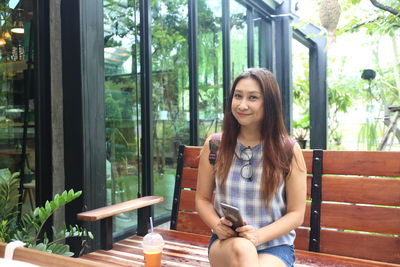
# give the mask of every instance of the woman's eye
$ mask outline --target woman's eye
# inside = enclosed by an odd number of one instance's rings
[[[234,94],[234,98],[236,99],[240,99],[241,97],[241,95],[239,94]]]
[[[256,96],[250,96],[250,98],[249,96],[250,100],[257,100],[259,98]]]

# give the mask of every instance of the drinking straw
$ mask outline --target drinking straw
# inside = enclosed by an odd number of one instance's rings
[[[153,233],[153,224],[152,217],[150,217],[150,221],[151,233]]]

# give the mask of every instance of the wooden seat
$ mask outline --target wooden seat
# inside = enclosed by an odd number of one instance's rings
[[[400,158],[400,152],[370,152],[307,150],[303,151],[308,171],[307,209],[306,210],[304,224],[296,230],[297,236],[295,241],[296,251],[296,266],[400,266]],[[200,147],[181,146],[179,150],[173,206],[170,230],[157,229],[166,242],[162,260],[164,266],[209,266],[207,252],[210,230],[201,220],[195,209],[194,203]],[[142,237],[134,236],[113,244],[112,250],[100,250],[83,256],[82,258],[100,263],[106,263],[110,266],[143,266],[143,254],[140,246]],[[107,211],[111,214],[117,214],[113,211]]]

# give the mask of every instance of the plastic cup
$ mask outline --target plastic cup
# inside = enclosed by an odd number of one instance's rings
[[[161,265],[161,260],[162,252],[164,244],[164,241],[161,235],[157,233],[148,233],[148,234],[144,236],[142,244],[144,256],[144,263],[145,267],[160,267]]]

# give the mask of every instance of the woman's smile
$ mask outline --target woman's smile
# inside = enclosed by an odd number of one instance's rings
[[[247,117],[251,115],[252,114],[247,114],[238,112],[238,114],[237,112],[238,116],[243,117]]]

